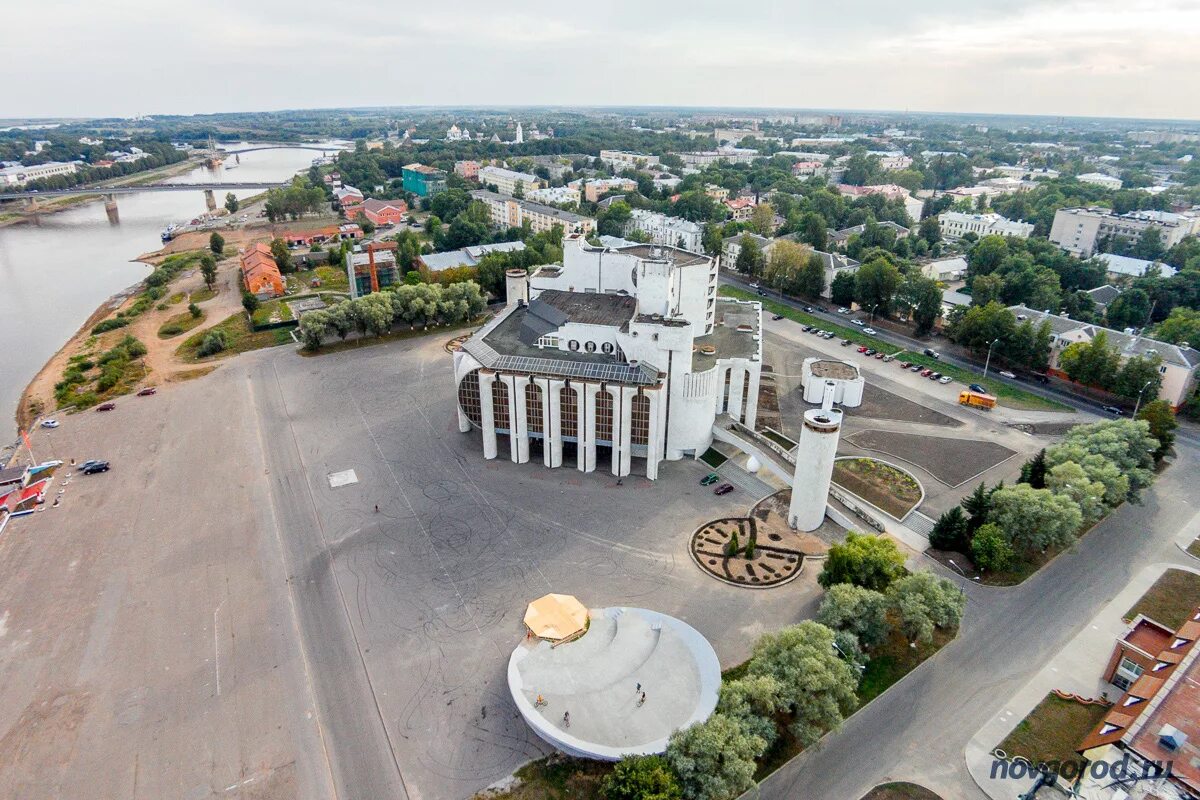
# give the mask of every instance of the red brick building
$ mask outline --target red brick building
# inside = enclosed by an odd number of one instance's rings
[[[359,206],[359,211],[370,221],[377,226],[389,226],[398,224],[409,209],[403,200],[383,200],[368,198]],[[352,219],[355,217],[347,215]]]
[[[285,285],[281,274],[268,246],[262,243],[257,243],[241,251],[240,262],[243,280],[248,291],[260,299],[268,299],[285,294]]]

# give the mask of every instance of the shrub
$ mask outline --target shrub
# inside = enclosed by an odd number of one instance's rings
[[[177,335],[183,333],[183,329],[182,326],[176,323],[170,323],[160,328],[159,333],[160,335],[168,337]]]
[[[242,298],[242,305],[248,313],[252,315],[259,308],[260,302],[256,296],[247,291],[243,291]]]
[[[649,756],[627,756],[617,763],[610,774],[602,782],[602,792],[606,800],[678,800],[683,797],[678,778],[668,762],[662,756],[653,755]]]
[[[125,318],[110,318],[101,321],[94,326],[91,331],[92,335],[96,335],[124,327],[129,323]]]
[[[960,506],[955,506],[941,515],[930,532],[929,539],[931,546],[940,550],[963,552],[967,549],[969,539],[968,532],[969,521]]]
[[[188,310],[192,318],[196,319],[201,318],[202,312],[198,305],[193,302],[188,305]]]
[[[219,330],[214,330],[207,333],[203,339],[197,351],[198,357],[206,357],[221,352],[227,348],[227,339],[225,333]]]
[[[1011,565],[1014,555],[1012,547],[1000,528],[994,524],[985,524],[976,533],[971,545],[971,557],[976,567],[983,571],[1001,571],[1006,569]]]
[[[872,647],[882,643],[888,635],[889,627],[887,618],[888,604],[886,596],[879,592],[849,584],[843,583],[831,586],[823,599],[818,612],[817,621],[836,631],[848,631],[854,634],[862,645]]]
[[[671,736],[665,757],[680,779],[687,797],[693,800],[722,800],[735,796],[753,785],[753,777],[756,767],[754,759],[762,753],[766,744],[762,738],[750,734],[735,720],[721,713],[715,713],[704,722],[677,731]]]
[[[892,581],[905,573],[905,558],[892,539],[881,536],[868,535],[850,531],[844,543],[833,545],[830,549],[823,569],[818,578],[820,585],[826,589],[838,583],[849,583],[878,591],[884,591]]]
[[[737,532],[735,530],[726,546],[726,555],[729,557],[736,557],[741,549]]]
[[[899,619],[900,627],[911,642],[931,642],[935,628],[950,629],[959,625],[966,602],[965,594],[951,581],[923,571],[898,579],[889,589],[888,596]]]

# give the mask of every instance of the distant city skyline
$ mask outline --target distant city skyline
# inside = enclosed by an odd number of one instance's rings
[[[478,0],[405,8],[376,0],[355,0],[319,10],[278,0],[213,0],[201,7],[122,0],[114,4],[64,7],[52,12],[43,4],[8,8],[10,31],[45,27],[48,12],[54,19],[53,37],[11,37],[5,50],[10,72],[24,76],[6,86],[4,117],[63,117],[209,113],[300,108],[426,105],[713,106],[908,110],[930,112],[1199,119],[1200,93],[1182,90],[1200,69],[1200,5],[1184,0],[1065,0],[1012,0],[985,4],[919,0],[903,6],[871,0],[853,4],[805,3],[742,7],[724,3],[671,0],[650,4],[622,0],[596,5],[535,1],[500,11]]]

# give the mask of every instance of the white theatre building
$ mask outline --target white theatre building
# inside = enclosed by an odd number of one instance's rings
[[[710,256],[666,246],[638,245],[609,248],[589,245],[579,233],[563,238],[563,264],[542,266],[528,278],[522,270],[509,271],[508,306],[468,340],[455,355],[459,430],[481,430],[485,458],[496,458],[502,448],[515,463],[539,457],[547,467],[569,466],[589,473],[607,458],[614,476],[630,475],[634,458],[644,459],[646,477],[656,478],[660,461],[700,456],[710,445],[715,418],[722,413],[752,428],[756,419],[762,353],[760,304],[717,297],[717,265]]]

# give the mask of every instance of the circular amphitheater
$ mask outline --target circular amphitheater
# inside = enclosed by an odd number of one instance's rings
[[[698,631],[678,619],[646,609],[615,607],[591,610],[588,630],[577,639],[557,644],[529,637],[512,652],[508,668],[508,683],[518,710],[537,735],[560,751],[575,756],[615,762],[626,755],[663,753],[671,732],[707,719],[716,706],[721,679],[719,662],[713,648]],[[564,713],[570,713],[569,725],[564,722]],[[638,704],[643,691],[646,701]]]

